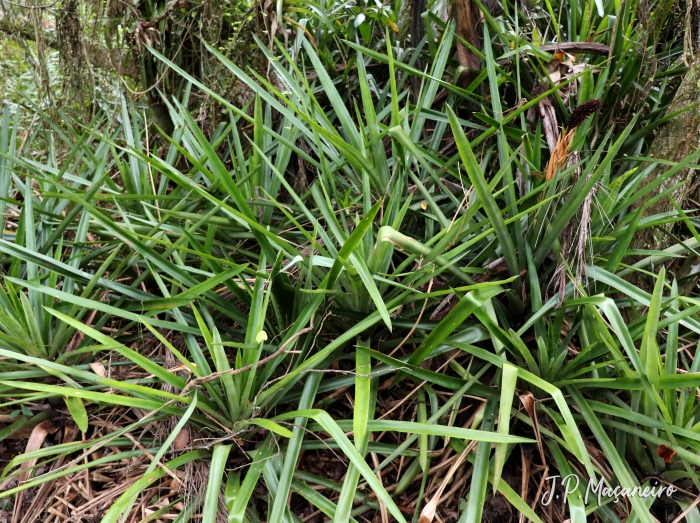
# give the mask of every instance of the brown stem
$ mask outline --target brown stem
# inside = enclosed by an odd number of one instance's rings
[[[218,379],[225,375],[236,375],[250,370],[254,367],[253,363],[237,369],[230,369],[213,373],[206,376],[199,377],[189,382],[181,392],[180,396],[186,395],[191,389],[204,383]],[[284,353],[292,353],[292,351],[286,351],[287,346],[302,335],[312,330],[314,327],[312,316],[309,327],[305,328],[294,334],[287,340],[271,355],[259,361],[255,367],[257,368],[273,360],[280,355]]]

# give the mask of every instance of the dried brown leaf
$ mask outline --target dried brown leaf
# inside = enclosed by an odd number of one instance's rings
[[[27,442],[25,453],[33,452],[39,449],[45,440],[47,435],[55,433],[57,429],[50,420],[46,420],[34,427]],[[19,476],[18,486],[26,482],[32,469],[36,463],[37,457],[21,464],[20,468],[23,472]],[[23,499],[24,490],[18,493],[15,503],[12,519],[13,523],[17,523],[22,513]]]
[[[173,441],[172,448],[175,450],[181,450],[187,447],[190,441],[189,426],[186,424],[179,432]]]
[[[559,140],[559,135],[558,124],[555,111],[549,99],[544,97],[538,104],[540,115],[543,122],[543,128],[546,140],[552,154],[554,154]]]
[[[89,363],[90,368],[92,369],[94,373],[100,376],[105,378],[108,377],[107,374],[106,370],[104,366],[101,362],[91,362],[93,363]]]
[[[542,440],[540,433],[539,424],[536,413],[535,402],[535,396],[529,391],[528,391],[518,396],[528,414],[532,422],[542,462],[542,464],[546,466],[546,462]]]

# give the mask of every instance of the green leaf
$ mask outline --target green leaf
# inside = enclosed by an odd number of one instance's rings
[[[85,433],[88,429],[88,415],[82,400],[80,398],[67,396],[64,400],[73,419],[81,432]]]
[[[258,426],[269,431],[287,438],[293,438],[294,434],[288,429],[268,419],[262,418],[255,418],[257,419],[248,420],[247,423]]]
[[[262,444],[251,456],[253,461],[247,471],[244,480],[241,484],[229,510],[228,523],[243,523],[246,516],[246,510],[254,489],[258,482],[261,473],[267,459],[276,451],[275,439],[269,435]]]
[[[440,322],[436,328],[434,328],[426,338],[410,357],[408,363],[416,366],[423,362],[425,358],[459,326],[463,324],[464,320],[483,304],[486,301],[497,295],[502,291],[500,287],[475,290],[462,297],[455,307]]]
[[[479,164],[475,157],[457,117],[449,105],[445,105],[446,110],[460,156],[465,169],[492,226],[498,239],[512,276],[519,275],[520,271],[517,258],[513,244],[500,210],[489,188]]]
[[[361,453],[366,446],[369,435],[367,431],[367,425],[370,418],[371,381],[370,377],[371,371],[371,360],[370,353],[366,350],[362,350],[359,345],[356,354],[356,372],[355,395],[353,422],[353,430],[356,447]]]
[[[514,397],[518,374],[518,368],[509,364],[504,364],[502,368],[501,383],[501,395],[499,407],[498,429],[498,434],[508,435],[509,433],[512,402]],[[497,445],[495,453],[495,460],[493,482],[494,493],[497,492],[502,470],[504,465],[507,451],[507,443],[502,443]]]
[[[211,459],[208,479],[202,512],[202,517],[203,521],[216,521],[219,510],[219,498],[223,474],[225,469],[227,459],[231,449],[232,445],[217,444],[214,447]]]
[[[309,410],[298,411],[278,416],[274,419],[289,419],[298,416],[305,416],[313,419],[321,425],[325,431],[330,434],[350,461],[360,472],[369,485],[376,494],[378,498],[386,507],[396,520],[402,523],[407,523],[403,515],[381,483],[367,464],[364,459],[357,451],[354,446],[337,424],[326,412],[318,409],[307,409]]]
[[[567,387],[568,391],[579,408],[588,426],[594,435],[612,468],[615,473],[617,479],[622,487],[631,489],[638,484],[630,474],[629,470],[597,418],[579,391],[574,387]],[[637,516],[642,523],[654,523],[654,518],[650,513],[648,507],[643,503],[643,499],[638,496],[632,496],[628,499],[635,511]]]

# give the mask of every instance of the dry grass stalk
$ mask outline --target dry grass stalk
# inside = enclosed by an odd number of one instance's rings
[[[476,441],[472,441],[462,453],[455,461],[448,471],[439,487],[431,499],[422,510],[419,520],[419,523],[431,523],[434,519],[438,504],[447,485],[455,473],[462,464],[468,455],[476,444]]]

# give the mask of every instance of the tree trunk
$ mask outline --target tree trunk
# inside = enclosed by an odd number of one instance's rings
[[[480,47],[478,26],[480,25],[481,14],[477,6],[470,0],[456,0],[454,6],[454,14],[456,21],[456,34],[478,50]],[[459,82],[462,87],[467,87],[472,80],[474,76],[468,69],[475,70],[480,70],[479,57],[468,47],[458,40],[457,44],[458,58],[460,65],[464,68],[460,75]]]
[[[426,0],[413,0],[411,10],[411,45],[414,49],[418,47],[424,35],[424,29],[422,19],[421,17],[425,9]],[[418,69],[422,69],[422,65],[418,65]]]
[[[700,107],[695,107],[680,114],[661,127],[648,153],[649,157],[679,162],[700,148]],[[700,207],[698,203],[698,186],[700,178],[696,169],[682,169],[658,188],[650,198],[682,182],[686,182],[672,193],[673,197],[683,209]],[[667,112],[669,114],[700,102],[700,52],[691,64]],[[700,276],[700,260],[694,256],[689,256],[686,260],[679,264],[670,263],[670,267],[679,281],[679,292],[686,295],[695,286]],[[669,246],[670,237],[658,228],[646,228],[636,234],[630,247],[634,249],[663,250]],[[668,198],[663,198],[645,210],[645,217],[671,211],[675,208]],[[649,278],[639,274],[634,274],[628,279],[647,291],[654,287]],[[670,168],[666,165],[660,165],[643,181],[643,186],[653,181],[656,177]]]
[[[424,29],[423,22],[421,17],[425,9],[426,0],[413,0],[411,7],[411,46],[415,49],[417,49],[424,36]],[[411,82],[412,94],[414,101],[417,101],[419,96],[421,84],[421,79],[415,76],[411,76]],[[417,59],[415,63],[417,68],[421,70],[426,66],[421,59]]]

